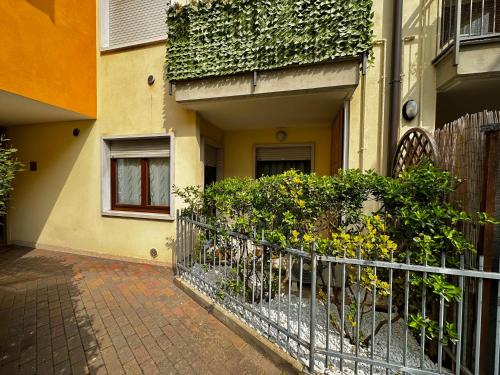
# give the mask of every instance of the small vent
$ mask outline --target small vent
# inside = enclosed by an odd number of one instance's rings
[[[257,161],[276,161],[287,160],[291,161],[296,160],[312,160],[312,146],[287,146],[285,147],[258,147],[256,150],[256,157]]]

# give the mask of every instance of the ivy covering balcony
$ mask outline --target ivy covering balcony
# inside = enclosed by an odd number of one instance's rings
[[[339,58],[356,57],[371,50],[372,40],[372,0],[203,0],[182,6],[177,4],[169,8],[167,15],[168,32],[166,61],[167,65],[167,79],[176,81],[268,70],[292,66],[312,64],[331,61]]]

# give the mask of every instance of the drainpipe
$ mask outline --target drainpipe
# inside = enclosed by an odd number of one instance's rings
[[[349,167],[349,129],[350,107],[350,102],[346,100],[343,107],[343,118],[342,129],[343,127],[342,135],[343,139],[342,140],[342,169],[346,171]]]
[[[393,160],[397,146],[400,121],[401,105],[401,83],[402,39],[402,16],[403,0],[394,0],[393,25],[391,67],[390,96],[389,124],[388,145],[387,175],[391,175]]]

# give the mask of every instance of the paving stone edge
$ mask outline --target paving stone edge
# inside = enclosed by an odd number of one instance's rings
[[[284,352],[278,347],[264,338],[256,331],[247,326],[217,304],[197,290],[185,281],[178,277],[174,277],[174,284],[189,296],[197,303],[211,314],[223,324],[238,335],[248,343],[253,346],[283,370],[289,373],[296,374],[309,374],[304,365]]]

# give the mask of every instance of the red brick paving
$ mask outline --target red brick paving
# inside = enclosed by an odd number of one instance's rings
[[[283,373],[275,365],[218,321],[172,284],[173,272],[167,268],[23,248],[0,249],[0,374],[149,374],[278,374]]]

